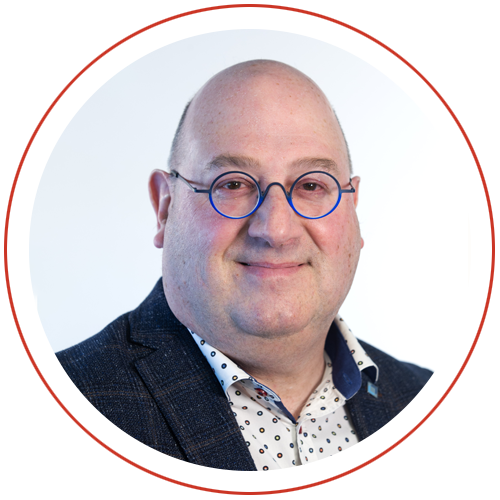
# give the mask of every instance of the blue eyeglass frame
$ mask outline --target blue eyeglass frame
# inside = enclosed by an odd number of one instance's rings
[[[263,194],[259,183],[248,173],[240,171],[233,171],[225,172],[214,179],[209,189],[198,189],[191,185],[192,184],[174,169],[168,174],[181,180],[195,193],[205,193],[209,194],[209,199],[212,206],[216,212],[225,217],[231,219],[240,219],[248,217],[255,213],[262,204],[266,197],[270,188],[274,185],[281,187],[289,204],[296,214],[307,219],[319,219],[325,217],[333,212],[340,203],[343,193],[355,193],[355,189],[352,185],[352,177],[349,180],[350,189],[342,189],[337,179],[332,175],[324,171],[310,171],[305,173],[298,177],[292,185],[288,193],[285,188],[281,183],[275,182],[269,184]],[[308,217],[297,211],[293,204],[291,194],[295,186],[300,179],[312,173],[321,173],[329,176],[334,180],[337,185],[339,193],[338,199],[333,208],[327,213],[318,217]],[[256,184],[259,194],[259,200],[254,209],[249,213],[240,217],[231,217],[219,211],[214,204],[212,197],[212,190],[216,182],[222,177],[229,174],[242,174],[249,177]]]

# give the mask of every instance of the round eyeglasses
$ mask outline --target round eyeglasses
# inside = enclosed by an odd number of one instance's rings
[[[327,216],[336,209],[340,202],[343,193],[354,193],[355,189],[349,179],[350,189],[342,189],[336,178],[324,171],[313,171],[305,173],[298,177],[287,192],[284,186],[277,182],[270,183],[264,192],[257,181],[249,174],[239,171],[226,172],[215,178],[209,189],[200,189],[196,188],[176,171],[172,171],[170,175],[180,179],[196,193],[208,193],[212,207],[222,216],[233,219],[240,219],[252,215],[261,205],[273,185],[281,187],[291,208],[300,216],[309,219],[317,219]]]

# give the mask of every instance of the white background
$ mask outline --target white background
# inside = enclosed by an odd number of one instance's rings
[[[425,121],[425,114],[434,110],[432,94],[406,69],[412,91],[407,100],[394,94],[398,86],[396,81],[390,91],[381,96],[377,86],[382,76],[373,71],[359,84],[358,92],[371,94],[370,108],[358,107],[353,117],[335,73],[335,87],[321,79],[328,78],[316,72],[322,69],[312,55],[310,65],[299,66],[322,86],[337,110],[351,147],[356,173],[363,177],[359,216],[367,243],[349,302],[342,311],[357,335],[404,359],[414,359],[435,370],[449,382],[451,376],[440,372],[443,354],[455,360],[455,373],[471,341],[484,304],[489,268],[487,211],[474,164],[464,156],[462,144],[440,148],[444,136],[452,141],[457,134],[441,114],[432,112],[432,119]],[[103,215],[99,224],[91,227],[87,219],[87,211],[78,212],[77,205],[96,205],[104,192],[113,200],[121,179],[115,165],[111,172],[101,171],[101,184],[86,176],[91,162],[80,164],[81,159],[98,160],[103,155],[109,166],[111,160],[131,165],[138,157],[144,163],[127,170],[128,175],[146,175],[165,160],[174,124],[149,129],[158,135],[152,138],[151,133],[132,131],[139,148],[149,141],[145,149],[157,149],[134,157],[130,136],[115,141],[116,147],[105,146],[99,155],[98,144],[109,144],[108,136],[100,137],[106,129],[103,116],[92,122],[97,130],[88,132],[78,141],[79,151],[70,148],[72,134],[82,114],[66,125],[61,120],[58,130],[57,115],[53,119],[53,124],[66,140],[59,142],[59,157],[66,157],[66,168],[52,171],[48,161],[44,164],[45,147],[40,135],[37,157],[31,159],[29,187],[42,167],[58,187],[51,195],[57,212],[68,212],[68,217],[59,219],[59,227],[47,225],[47,234],[37,226],[29,227],[30,284],[37,283],[32,293],[39,301],[44,295],[35,277],[42,273],[40,265],[32,270],[32,231],[35,245],[50,247],[56,258],[48,257],[45,263],[50,272],[62,267],[68,276],[55,279],[47,290],[55,291],[65,282],[73,284],[63,292],[72,298],[73,313],[68,316],[73,325],[76,311],[82,319],[96,308],[76,296],[79,288],[92,281],[89,262],[100,257],[103,268],[85,300],[94,301],[97,292],[103,293],[96,302],[108,301],[106,312],[115,307],[117,315],[139,302],[110,304],[109,287],[127,290],[123,300],[142,299],[152,286],[160,271],[144,262],[142,251],[151,252],[151,262],[159,265],[159,253],[152,248],[153,213],[148,213],[145,183],[135,179],[136,194],[126,197],[134,207],[128,213],[122,206],[107,202],[114,218]],[[450,74],[449,68],[441,72],[440,49],[428,51],[419,60],[411,44],[400,48],[387,32],[378,36],[419,67],[448,100],[466,127],[483,165],[491,194],[497,193],[493,178],[498,165],[494,139],[498,136],[498,125],[488,119],[498,113],[494,68],[490,68],[488,54],[482,51],[498,47],[498,42],[487,32],[491,12],[447,9],[447,2],[418,3],[418,8],[388,15],[386,9],[383,17],[377,12],[359,8],[364,2],[352,2],[351,11],[345,7],[337,9],[324,2],[309,2],[306,7],[359,26],[463,26],[461,66],[455,70],[462,76],[458,89],[440,79],[440,73]],[[9,115],[2,118],[2,192],[6,201],[16,165],[36,121],[36,74],[33,69],[36,26],[142,26],[169,15],[204,5],[196,2],[183,2],[182,6],[164,6],[160,10],[146,4],[140,16],[127,14],[126,5],[120,4],[123,10],[111,9],[113,2],[86,3],[84,12],[74,3],[74,9],[61,12],[57,3],[44,3],[43,13],[12,12],[12,24],[2,32],[4,71],[8,78],[3,78],[2,109],[8,109]],[[32,419],[34,370],[28,365],[6,304],[1,304],[5,324],[5,400],[9,411],[3,413],[6,436],[3,470],[11,479],[17,477],[9,472],[17,468],[20,474],[29,473],[29,481],[22,481],[16,488],[43,497],[56,475],[34,475],[33,444],[36,441]],[[449,491],[463,491],[480,478],[479,462],[488,471],[495,421],[489,415],[484,386],[492,380],[487,371],[490,356],[497,348],[492,309],[478,347],[467,371],[470,371],[468,388],[461,379],[457,389],[461,389],[462,415],[467,405],[471,419],[462,424],[464,439],[470,452],[463,456],[463,468],[471,470],[475,476],[443,479]],[[25,168],[16,195],[11,219],[10,268],[16,306],[24,330],[35,353],[36,323],[32,319],[38,308],[38,328],[41,337],[44,317],[41,303],[31,303],[29,329],[26,308],[26,178]],[[201,15],[188,21],[200,25],[261,26],[300,25],[305,19],[297,14],[250,12]],[[144,475],[120,475],[120,480],[98,474],[97,484],[126,492],[127,497],[141,490],[143,483],[149,494],[204,495],[190,490],[182,490]],[[415,116],[419,135],[410,134],[396,141],[387,131],[400,107],[406,115],[416,92],[426,92],[431,103]],[[205,68],[200,80],[182,85],[184,93],[169,104],[159,104],[158,119],[170,118],[170,109],[175,106],[173,124],[178,120],[182,107],[203,81],[216,71],[233,62],[222,63],[219,68]],[[347,493],[348,482],[382,482],[374,488],[384,492],[385,475],[353,475],[319,489]],[[414,204],[414,195],[404,196],[408,188],[418,180],[428,189],[423,207],[431,206],[431,214],[407,209]],[[121,108],[119,98],[110,91],[104,96],[102,86],[95,86],[102,108],[112,109],[115,104],[119,122],[131,110]],[[405,496],[429,492],[431,482],[441,481],[436,474],[431,480],[418,477],[418,488],[411,485],[414,476],[405,475]],[[111,39],[82,62],[65,69],[52,91],[53,96],[86,62],[116,39]],[[240,479],[238,484],[225,478],[223,483],[214,476],[200,478],[199,484],[212,483],[216,488],[244,488]],[[135,239],[143,250],[124,257],[129,265],[113,270],[116,261]],[[95,234],[94,244],[101,248],[82,259],[76,251],[85,244],[88,234]],[[76,497],[90,494],[77,474],[64,474],[66,488],[70,479],[76,487]],[[422,363],[424,351],[432,350],[424,338],[430,329],[434,333],[430,340],[439,346],[436,358]],[[462,175],[468,176],[468,202],[456,203],[455,193],[463,193]],[[379,319],[386,319],[390,310],[392,335],[384,340]],[[478,443],[477,434],[470,434],[473,422],[482,432],[490,430],[485,443]],[[376,196],[369,195],[371,187],[376,185],[384,172],[383,191]],[[259,475],[259,488],[279,487],[276,477],[274,485]],[[367,133],[359,138],[357,131],[366,129],[376,134],[366,148]],[[321,493],[318,489],[295,493],[295,497]],[[95,189],[80,200],[82,186]],[[151,281],[147,285],[136,285],[143,276]],[[427,283],[427,287],[409,287],[408,283]],[[408,121],[398,124],[398,129],[412,127]],[[421,252],[408,259],[414,245]],[[395,304],[410,305],[400,313]],[[306,18],[308,25],[326,25]],[[449,354],[440,351],[442,344],[450,348]],[[364,67],[351,69],[363,76]],[[271,53],[258,56],[279,58]],[[131,106],[126,92],[123,101]],[[171,77],[177,80],[180,76],[177,71]],[[394,491],[394,475],[391,475],[392,491]],[[86,95],[82,84],[77,90]],[[93,133],[96,140],[86,142]],[[381,223],[388,219],[392,222],[386,226]],[[11,49],[16,46],[16,60]],[[433,275],[433,280],[419,278]]]

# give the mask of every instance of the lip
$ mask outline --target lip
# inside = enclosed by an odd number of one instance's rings
[[[278,263],[262,262],[238,262],[247,267],[260,267],[273,269],[277,269],[297,267],[303,265],[303,263],[291,262]]]
[[[238,262],[242,270],[246,273],[262,277],[270,277],[287,276],[292,275],[300,271],[304,265],[304,263],[292,262],[270,263],[272,262]]]

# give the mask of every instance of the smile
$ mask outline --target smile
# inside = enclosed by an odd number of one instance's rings
[[[259,262],[252,263],[242,262],[238,262],[244,266],[259,267],[273,269],[279,269],[288,268],[299,267],[303,265],[303,263],[279,263],[273,264],[275,263]]]
[[[238,262],[244,270],[244,272],[258,277],[284,277],[292,275],[300,271],[303,267],[303,263],[294,263],[290,262],[284,263],[254,262]]]

